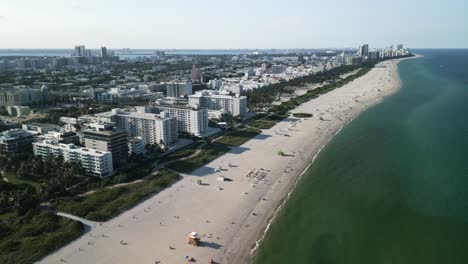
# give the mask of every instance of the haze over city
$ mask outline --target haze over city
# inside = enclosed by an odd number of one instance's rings
[[[80,42],[94,49],[106,44],[109,48],[135,48],[219,49],[242,48],[332,48],[354,47],[366,41],[375,47],[383,47],[397,39],[405,43],[408,47],[427,48],[460,48],[468,46],[468,23],[466,2],[461,0],[438,1],[429,3],[421,0],[413,1],[396,0],[392,1],[370,1],[366,0],[350,1],[339,0],[323,1],[294,0],[290,1],[266,0],[252,1],[242,0],[233,2],[209,0],[195,1],[160,1],[141,0],[131,1],[94,1],[88,0],[74,1],[46,0],[41,1],[29,0],[2,0],[0,4],[0,48],[69,48]]]

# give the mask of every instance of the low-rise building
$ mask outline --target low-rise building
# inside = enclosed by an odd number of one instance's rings
[[[22,125],[22,129],[25,130],[38,133],[42,135],[44,135],[52,131],[60,132],[62,129],[60,126],[52,124],[42,123],[27,123],[29,124],[24,124]]]
[[[49,131],[48,133],[40,136],[38,140],[54,140],[60,142],[58,143],[71,144],[78,144],[80,143],[80,139],[78,135],[74,132],[68,131],[61,132],[55,131]]]
[[[4,155],[8,154],[12,154],[30,151],[32,143],[34,139],[33,133],[20,129],[11,129],[0,133],[0,154]]]

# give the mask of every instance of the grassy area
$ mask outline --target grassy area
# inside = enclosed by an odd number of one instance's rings
[[[242,129],[236,130],[224,136],[223,136],[216,140],[216,143],[222,144],[230,146],[239,146],[243,144],[252,138],[260,134],[261,130],[253,128],[245,128],[247,129]]]
[[[34,187],[38,190],[41,188],[41,183],[34,181],[26,179],[22,179],[17,177],[16,173],[15,173],[11,171],[7,171],[5,172],[5,176],[11,184],[26,184],[30,185]]]
[[[250,122],[248,121],[253,121],[261,119],[267,116],[267,114],[265,113],[258,113],[260,114],[256,114],[256,115],[251,117],[244,120],[245,121]]]
[[[285,114],[278,115],[280,114],[273,114],[266,116],[264,119],[264,120],[276,122],[279,122],[283,120],[289,116]]]
[[[252,127],[259,129],[269,129],[276,125],[278,123],[276,122],[264,120],[257,120],[249,124]]]
[[[0,215],[0,221],[2,221],[7,220],[11,218],[16,217],[16,213],[14,212],[6,212],[1,214]]]
[[[168,161],[175,160],[187,157],[192,155],[196,152],[198,148],[196,148],[202,144],[200,141],[193,146],[184,149],[178,150],[165,157],[163,157],[160,161],[160,163],[163,163]]]
[[[16,218],[12,220],[4,222],[0,222],[0,263],[12,263],[19,264],[34,263],[54,250],[63,246],[83,233],[83,227],[81,223],[60,217],[48,212],[30,212],[24,216]]]
[[[207,144],[201,148],[201,152],[196,156],[186,160],[178,161],[173,163],[168,166],[169,168],[182,173],[189,173],[194,170],[204,165],[222,155],[230,150],[230,148],[226,146],[215,144]]]
[[[57,203],[57,208],[61,211],[80,216],[90,220],[99,221],[105,221],[134,206],[147,197],[160,191],[174,183],[180,179],[180,175],[167,170],[161,170],[159,174],[147,180],[127,186],[101,190],[97,192],[84,197],[75,197],[66,199],[62,199]]]

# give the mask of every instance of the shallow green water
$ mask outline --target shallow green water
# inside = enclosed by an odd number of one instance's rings
[[[420,52],[425,58],[403,61],[398,67],[404,85],[398,93],[364,113],[340,132],[323,151],[298,184],[296,190],[272,226],[255,259],[254,263],[354,263],[358,264],[395,263],[468,263],[468,50],[425,50]]]

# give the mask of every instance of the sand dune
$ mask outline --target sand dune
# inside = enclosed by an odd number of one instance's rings
[[[161,263],[186,263],[184,256],[194,257],[198,263],[207,263],[210,255],[218,263],[241,263],[250,261],[250,252],[256,242],[262,235],[269,220],[288,193],[298,177],[320,148],[325,145],[340,128],[363,111],[399,89],[400,85],[397,69],[398,59],[381,63],[364,76],[342,87],[298,107],[294,112],[304,112],[311,113],[315,116],[304,120],[289,118],[239,147],[234,148],[228,153],[188,175],[173,186],[110,221],[94,227],[88,233],[56,252],[43,259],[40,263],[60,263],[61,259],[69,263]],[[187,245],[187,234],[193,231],[199,232],[202,236],[202,245],[198,247]],[[232,181],[221,182],[217,180],[218,176],[229,177]],[[258,171],[256,178],[245,176],[250,171]],[[214,172],[214,167],[222,167],[222,172]],[[288,156],[278,156],[279,149]],[[197,185],[198,178],[207,185]]]

